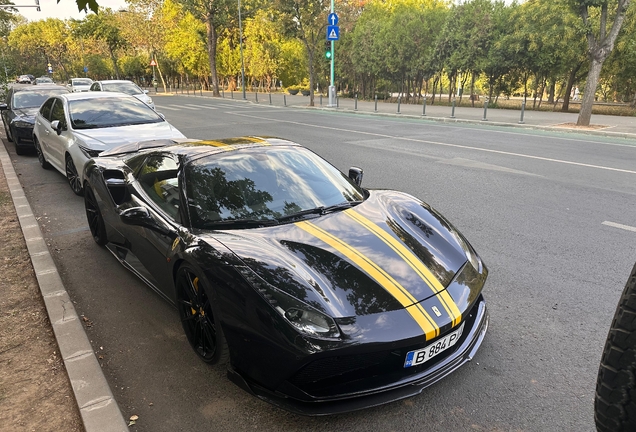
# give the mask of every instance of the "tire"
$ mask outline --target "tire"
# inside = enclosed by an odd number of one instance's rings
[[[66,169],[66,175],[69,185],[75,194],[79,196],[83,196],[83,190],[81,180],[72,158],[67,154],[65,163]]]
[[[6,123],[3,122],[4,124],[5,133],[8,141],[11,142],[13,142],[13,139],[10,133],[9,129],[6,124]]]
[[[33,138],[34,142],[34,147],[35,147],[38,158],[38,160],[40,164],[43,169],[48,169],[52,166],[46,160],[41,148],[40,144],[38,140],[34,134]]]
[[[609,432],[636,431],[636,265],[635,265],[626,284],[616,310],[603,352],[598,375],[595,402],[595,419],[597,430],[601,432]]]
[[[213,291],[200,279],[196,270],[188,264],[184,264],[178,269],[176,282],[177,294],[177,304],[182,325],[186,336],[192,348],[202,361],[209,364],[225,365],[230,357],[227,345],[219,320],[218,307],[214,303]]]
[[[108,242],[105,224],[92,188],[87,184],[84,188],[84,192],[85,208],[90,231],[93,238],[96,243],[101,246],[105,246]]]

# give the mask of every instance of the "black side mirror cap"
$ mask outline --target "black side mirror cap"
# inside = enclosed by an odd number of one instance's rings
[[[363,177],[363,169],[356,167],[351,167],[349,170],[348,176],[357,186],[361,186],[362,181]]]
[[[6,103],[0,103],[0,110],[8,110],[8,107]]]

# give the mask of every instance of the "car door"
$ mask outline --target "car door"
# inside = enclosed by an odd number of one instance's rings
[[[49,98],[43,103],[35,117],[34,134],[39,141],[41,150],[45,156],[46,159],[48,159],[47,135],[50,134],[50,114],[55,98]]]
[[[45,124],[46,148],[46,153],[48,156],[48,161],[55,166],[59,170],[64,173],[65,169],[65,155],[67,147],[68,124],[66,118],[64,103],[61,98],[55,98],[50,114],[50,122]],[[60,135],[50,126],[55,120],[59,121],[63,131]]]
[[[172,287],[172,267],[168,262],[180,240],[180,231],[185,230],[181,225],[180,187],[178,175],[179,167],[177,162],[170,154],[153,154],[147,158],[136,174],[137,181],[130,186],[132,205],[145,208],[149,213],[147,222],[140,224],[127,224],[122,228],[124,236],[130,241],[130,250],[139,262],[127,262],[145,277],[166,296],[170,299],[174,298]]]

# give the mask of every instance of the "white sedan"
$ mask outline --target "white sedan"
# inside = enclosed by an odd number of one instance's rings
[[[72,78],[68,80],[67,88],[72,92],[84,92],[89,91],[90,87],[93,82],[90,78]]]
[[[83,192],[83,167],[89,159],[98,156],[101,152],[122,145],[146,140],[163,139],[184,139],[184,135],[146,104],[131,96],[110,92],[86,92],[57,95],[46,100],[42,105],[35,118],[34,135],[34,143],[41,166],[46,169],[51,165],[66,176],[72,191],[80,196]]]
[[[131,81],[125,80],[104,80],[100,81],[95,81],[90,88],[91,91],[99,91],[122,92],[133,96],[150,106],[151,108],[155,109],[155,104],[149,95],[147,90],[143,90]]]

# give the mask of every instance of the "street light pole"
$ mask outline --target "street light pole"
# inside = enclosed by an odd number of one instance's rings
[[[337,103],[336,100],[336,92],[334,83],[335,79],[334,66],[334,42],[332,39],[330,42],[331,57],[330,62],[330,78],[329,95],[329,100],[328,107],[335,107]],[[333,15],[334,11],[334,0],[331,0],[331,6],[330,11]]]
[[[239,23],[240,41],[240,45],[241,67],[241,78],[242,86],[243,100],[246,100],[245,79],[244,63],[243,50],[242,24],[241,17],[241,2],[242,1],[238,0],[238,9]]]

